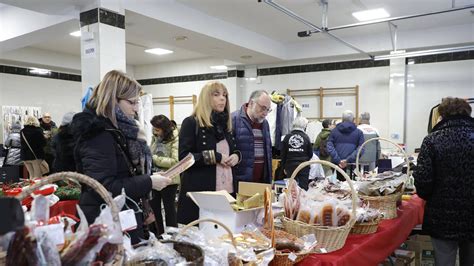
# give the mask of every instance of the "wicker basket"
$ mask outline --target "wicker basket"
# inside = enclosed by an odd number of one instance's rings
[[[227,226],[220,222],[216,220],[208,218],[204,218],[206,219],[202,219],[196,220],[183,227],[180,231],[181,235],[183,233],[190,228],[195,225],[197,225],[202,222],[209,222],[214,223],[222,227],[229,235],[231,239],[233,247],[237,249],[237,244],[236,240],[235,240],[232,232]],[[235,266],[239,265],[243,265],[242,261],[235,256],[233,255],[229,255],[228,259],[229,263],[229,265]]]
[[[275,233],[281,231],[281,233],[291,235],[291,234],[284,231],[279,230],[275,229],[274,223],[274,219],[272,205],[271,194],[270,190],[266,187],[264,195],[264,225],[271,233],[271,239],[272,247],[275,248]],[[275,249],[275,254],[273,259],[269,265],[274,266],[288,266],[293,265],[303,260],[307,256],[314,252],[310,251],[305,251],[297,253],[291,253],[279,251]],[[294,258],[290,260],[289,256],[294,256]]]
[[[43,185],[49,184],[66,179],[71,179],[79,182],[83,184],[87,185],[96,191],[110,208],[111,210],[113,220],[120,229],[119,211],[117,207],[109,193],[99,182],[85,175],[74,172],[60,172],[44,177],[40,180],[32,185],[23,190],[20,194],[15,197],[21,201]],[[122,265],[124,253],[123,245],[118,245],[118,249],[113,261],[113,265]]]
[[[350,233],[353,234],[371,234],[376,232],[377,231],[380,220],[381,219],[377,219],[371,222],[362,223],[358,223],[356,222],[352,228]]]
[[[400,200],[404,190],[404,184],[401,190],[393,194],[384,196],[368,196],[359,194],[359,197],[364,201],[368,202],[370,207],[379,210],[383,215],[382,219],[390,219],[397,218],[397,201]],[[410,172],[410,165],[408,157],[405,151],[396,143],[390,140],[380,137],[376,137],[378,138],[373,138],[366,141],[359,147],[356,158],[355,173],[359,179],[362,178],[362,174],[359,170],[359,159],[360,153],[362,149],[368,142],[378,140],[385,141],[390,143],[397,147],[404,156],[407,163],[407,177]]]
[[[309,234],[314,234],[318,242],[315,253],[329,253],[338,250],[343,247],[350,231],[355,222],[356,214],[356,200],[357,196],[349,176],[344,171],[334,164],[326,161],[318,160],[313,160],[311,161],[303,162],[296,168],[290,179],[294,179],[298,172],[305,167],[316,163],[325,165],[333,168],[341,174],[342,174],[350,186],[352,199],[352,219],[343,226],[333,227],[314,225],[307,224],[302,222],[283,217],[282,221],[285,231],[286,231],[298,237]]]

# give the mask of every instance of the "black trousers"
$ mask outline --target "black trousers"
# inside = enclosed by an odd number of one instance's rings
[[[161,210],[161,203],[163,202],[165,213],[165,218],[166,226],[177,227],[177,216],[175,203],[175,199],[178,186],[177,184],[173,184],[166,187],[160,191],[153,190],[153,198],[150,202],[152,208],[155,215],[156,221],[158,225],[157,232],[153,232],[158,236],[164,233],[163,217]]]

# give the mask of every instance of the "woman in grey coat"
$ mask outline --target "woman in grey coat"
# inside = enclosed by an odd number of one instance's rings
[[[21,151],[21,139],[20,135],[21,125],[18,123],[14,123],[12,126],[11,132],[8,136],[4,144],[5,146],[8,150],[7,155],[5,159],[4,166],[21,165],[22,161],[20,157]]]

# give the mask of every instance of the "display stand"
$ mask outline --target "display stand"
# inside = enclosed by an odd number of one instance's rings
[[[196,95],[192,95],[190,96],[178,96],[158,97],[153,97],[153,104],[169,104],[170,111],[170,115],[169,119],[174,121],[174,105],[177,103],[192,103],[194,108],[197,102],[197,97]]]
[[[324,115],[324,98],[328,96],[355,96],[355,112],[356,122],[358,122],[359,106],[359,86],[357,85],[353,87],[328,88],[321,87],[315,89],[311,89],[295,90],[287,89],[287,95],[294,97],[292,98],[299,97],[319,97],[319,117],[306,117],[309,119],[317,119],[321,120],[326,119],[339,119],[342,117],[333,117]]]

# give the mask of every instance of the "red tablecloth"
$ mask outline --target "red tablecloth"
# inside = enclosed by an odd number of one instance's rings
[[[309,256],[302,261],[298,266],[315,265],[330,266],[339,265],[376,265],[387,257],[406,240],[412,230],[417,224],[421,224],[423,220],[423,215],[424,201],[415,195],[408,201],[403,201],[398,211],[398,217],[390,220],[382,220],[376,233],[365,235],[349,235],[343,248],[337,251],[327,254],[314,254]]]
[[[63,201],[60,201],[50,207],[50,217],[52,217],[61,214],[68,214],[74,216],[76,216],[76,205],[78,204],[78,200],[67,200]]]

